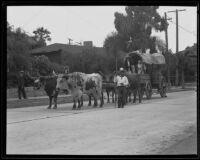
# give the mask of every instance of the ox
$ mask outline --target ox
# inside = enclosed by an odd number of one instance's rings
[[[129,87],[127,92],[127,96],[129,96],[129,103],[131,100],[131,93],[132,91],[134,96],[133,103],[137,102],[136,101],[136,97],[138,93],[139,101],[140,104],[142,101],[142,84],[139,82],[141,82],[140,75],[136,74],[132,74],[128,73],[126,75],[129,81],[130,86]]]
[[[97,73],[87,74],[80,72],[74,72],[67,75],[60,75],[58,76],[56,89],[59,91],[60,90],[66,89],[67,90],[72,94],[74,101],[73,109],[76,105],[76,100],[74,99],[76,94],[76,96],[80,102],[79,108],[81,107],[82,103],[81,97],[82,97],[84,93],[88,95],[89,97],[89,107],[91,104],[91,97],[95,98],[94,99],[94,106],[95,108],[98,104],[98,99],[100,99],[100,107],[104,106],[103,105],[103,100],[102,83],[102,79],[101,75]],[[73,88],[72,86],[73,83]]]
[[[110,99],[109,95],[110,97],[110,91],[111,93],[112,98],[112,102],[113,104],[116,100],[117,99],[113,97],[116,95],[116,86],[113,81],[114,79],[114,73],[112,74],[104,75],[103,78],[103,85],[102,87],[104,91],[105,89],[107,96],[107,103],[110,103]]]
[[[52,99],[54,99],[54,105],[53,109],[56,109],[57,107],[57,102],[58,92],[56,90],[57,77],[55,76],[42,76],[38,78],[34,81],[34,89],[39,89],[43,86],[45,91],[49,98],[49,104],[48,109],[50,109],[52,104]]]
[[[76,105],[78,101],[78,109],[80,109],[83,105],[83,92],[82,85],[83,81],[80,75],[76,75],[69,73],[71,74],[59,74],[57,79],[56,86],[56,91],[59,92],[61,90],[65,90],[70,94],[72,95],[73,99],[73,108],[71,109],[76,109]]]
[[[137,64],[139,59],[140,61],[141,59],[141,57],[137,56],[133,58],[133,57],[129,55],[124,58],[124,67],[127,72],[126,71],[126,75],[129,81],[130,86],[129,87],[127,91],[127,97],[126,101],[128,102],[128,98],[129,96],[129,101],[131,101],[131,93],[133,92],[134,97],[133,102],[134,104],[136,101],[136,97],[138,92],[139,102],[140,104],[142,100],[142,87],[143,87],[141,83],[141,78],[139,74],[137,74],[138,70]],[[131,66],[134,65],[135,67],[135,72],[133,71]]]

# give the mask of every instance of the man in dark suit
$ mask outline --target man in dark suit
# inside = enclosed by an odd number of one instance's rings
[[[18,79],[17,78],[18,82],[18,98],[21,99],[21,94],[22,94],[24,99],[28,99],[27,98],[25,90],[25,75],[23,70],[19,72]]]

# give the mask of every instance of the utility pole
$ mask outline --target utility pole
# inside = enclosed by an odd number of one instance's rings
[[[168,83],[168,87],[172,86],[171,85],[170,78],[170,56],[168,50],[168,33],[167,28],[168,30],[168,25],[167,20],[171,20],[171,18],[167,18],[167,15],[165,11],[165,34],[166,48],[167,57],[168,61],[167,71],[167,75],[168,81],[167,79]]]
[[[70,38],[68,38],[69,42],[69,45],[71,45],[71,41],[74,41]]]
[[[168,11],[168,13],[172,12],[176,12],[176,55],[178,53],[179,49],[179,42],[178,44],[179,40],[178,27],[178,12],[181,11],[187,11],[185,9],[181,10],[177,10],[177,9],[173,11]],[[178,60],[177,58],[176,65],[176,78],[175,85],[178,86],[179,75],[178,68]]]

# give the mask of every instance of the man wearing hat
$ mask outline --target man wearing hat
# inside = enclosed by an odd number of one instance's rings
[[[64,70],[65,74],[69,74],[69,66],[65,66],[64,68],[65,72]]]
[[[126,95],[126,88],[129,84],[128,79],[125,75],[125,72],[123,68],[120,68],[119,74],[118,74],[114,80],[114,84],[115,83],[117,84],[118,100],[118,108],[124,108]]]
[[[22,94],[24,99],[26,99],[27,98],[25,90],[25,75],[23,70],[22,69],[19,73],[18,77],[17,81],[18,79],[18,98],[21,99],[21,92]]]

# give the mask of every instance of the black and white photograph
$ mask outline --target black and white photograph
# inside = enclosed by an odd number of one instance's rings
[[[6,22],[7,28],[6,43],[6,51],[7,61],[6,65],[7,81],[6,89],[7,93],[6,104],[6,155],[122,155],[161,155],[197,155],[197,127],[197,95],[198,91],[197,86],[198,79],[197,62],[198,6],[193,6],[133,5],[75,6],[57,5],[53,6],[43,5],[34,6],[28,5],[7,5],[6,10]]]

